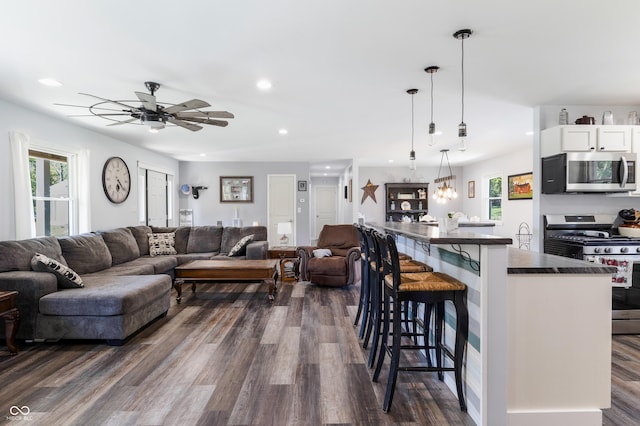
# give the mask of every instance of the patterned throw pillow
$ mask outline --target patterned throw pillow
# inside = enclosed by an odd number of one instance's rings
[[[247,245],[253,240],[255,234],[251,234],[244,237],[237,242],[228,253],[228,256],[232,257],[233,256],[240,256],[245,254]]]
[[[150,256],[165,255],[173,255],[177,254],[175,247],[175,233],[156,233],[148,234],[149,240],[149,252]]]
[[[31,266],[34,271],[43,272],[50,272],[57,276],[58,286],[61,288],[82,288],[84,285],[82,278],[70,268],[53,259],[37,252],[31,259]]]

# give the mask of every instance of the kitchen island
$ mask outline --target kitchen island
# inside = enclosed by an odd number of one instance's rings
[[[467,300],[470,318],[465,368],[465,389],[469,415],[479,425],[565,425],[569,424],[602,425],[602,409],[610,406],[611,313],[611,291],[610,276],[612,268],[581,261],[511,248],[511,238],[467,232],[461,229],[445,232],[436,227],[412,223],[388,222],[382,225],[368,225],[397,236],[398,249],[463,282],[468,286]],[[455,335],[452,312],[447,311],[446,344],[451,344]],[[453,391],[455,387],[452,375],[447,375],[444,380]]]

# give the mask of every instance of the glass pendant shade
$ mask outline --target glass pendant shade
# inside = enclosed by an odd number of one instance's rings
[[[457,31],[453,34],[454,38],[455,38],[461,41],[461,121],[458,127],[458,136],[460,144],[458,149],[461,151],[465,151],[467,148],[466,137],[467,139],[467,127],[464,121],[464,50],[464,40],[470,37],[473,32],[469,29],[462,29]]]
[[[416,157],[414,147],[414,96],[418,91],[418,89],[410,89],[406,92],[411,95],[411,115],[412,113],[411,120],[411,149],[409,157],[409,169],[413,171],[416,170]]]
[[[434,110],[433,105],[434,96],[433,83],[433,74],[439,70],[439,66],[430,66],[424,69],[426,73],[430,74],[431,86],[431,93],[430,97],[431,101],[431,121],[429,125],[428,138],[428,145],[431,146],[435,145],[436,141],[436,125],[433,118],[433,114]]]
[[[452,174],[451,168],[448,157],[448,149],[444,149],[440,151],[442,153],[440,166],[439,168],[438,177],[435,181],[436,184],[441,183],[443,184],[434,191],[433,198],[438,204],[443,204],[450,200],[457,198],[457,193],[455,187],[451,186],[451,181],[456,178]],[[446,156],[447,161],[447,165],[449,170],[449,176],[441,177],[441,171],[443,162]]]

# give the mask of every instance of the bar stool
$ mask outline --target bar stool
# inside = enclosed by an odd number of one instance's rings
[[[369,256],[370,298],[371,306],[369,323],[363,341],[363,348],[367,348],[369,339],[373,336],[372,344],[369,355],[368,362],[369,369],[373,367],[379,348],[380,337],[382,334],[382,325],[384,316],[387,315],[382,302],[382,277],[383,265],[382,256],[374,236],[376,231],[368,228],[365,232],[365,236],[369,250]],[[403,273],[421,273],[433,271],[431,267],[421,262],[410,259],[398,260],[400,271]],[[405,336],[412,335],[417,342],[417,327],[415,314],[416,310],[414,305],[412,312],[412,316],[405,315]],[[406,302],[404,308],[405,312],[409,312],[409,302]],[[410,323],[412,324],[413,333],[408,332]],[[426,315],[423,322],[428,323]],[[431,311],[425,310],[425,315]],[[425,333],[424,339],[429,338]]]
[[[445,371],[454,371],[458,400],[462,411],[466,411],[466,404],[463,392],[462,375],[462,366],[465,346],[468,334],[468,313],[466,303],[466,285],[452,277],[442,273],[434,272],[407,274],[401,273],[395,241],[392,235],[387,235],[376,232],[374,236],[383,265],[384,311],[391,313],[384,316],[381,349],[373,379],[377,382],[387,352],[391,358],[386,391],[382,411],[387,412],[391,407],[398,371],[414,371],[437,372],[439,379],[443,380]],[[431,304],[435,307],[435,345],[430,347],[426,339],[423,345],[402,345],[401,306],[407,301]],[[456,313],[456,334],[453,354],[442,342],[444,321],[444,304],[446,300],[453,301]],[[400,365],[400,350],[423,350],[428,351],[434,347],[436,354],[436,366]],[[442,363],[443,354],[452,359],[454,367],[444,367]],[[390,325],[393,321],[392,342],[389,346]],[[391,299],[394,303],[391,311]]]
[[[362,321],[358,337],[363,338],[369,318],[370,301],[369,262],[369,249],[367,240],[365,234],[365,228],[358,224],[354,224],[357,231],[360,242],[361,260],[361,284],[358,308],[354,322],[354,326],[357,326],[362,315]]]

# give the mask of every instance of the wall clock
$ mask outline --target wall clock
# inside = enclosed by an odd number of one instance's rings
[[[106,196],[112,203],[120,204],[126,200],[130,192],[130,175],[128,167],[122,158],[118,157],[111,157],[106,161],[103,169],[102,180],[103,188]]]

